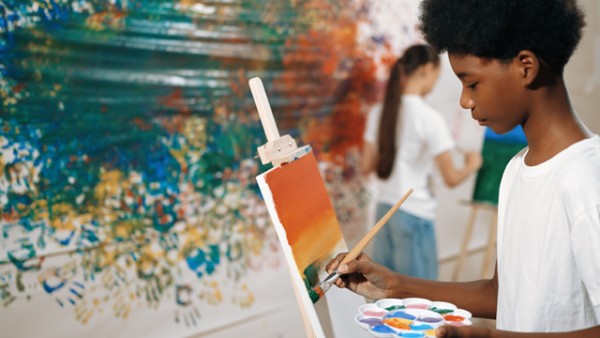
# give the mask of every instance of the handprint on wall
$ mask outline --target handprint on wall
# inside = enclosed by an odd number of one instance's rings
[[[192,296],[192,288],[188,285],[175,285],[175,297],[176,303],[178,307],[175,312],[175,321],[180,324],[184,323],[186,327],[195,326],[199,323],[201,316],[199,311],[195,305],[194,307]]]
[[[52,295],[60,306],[64,307],[66,303],[70,304],[74,306],[84,298],[84,294],[86,290],[85,286],[82,282],[74,280],[72,272],[64,268],[54,267],[45,269],[38,274],[38,279],[44,290],[47,294]]]

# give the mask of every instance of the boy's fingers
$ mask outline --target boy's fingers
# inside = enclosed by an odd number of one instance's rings
[[[370,262],[354,260],[344,264],[343,264],[338,267],[338,271],[343,274],[356,273],[358,273],[365,274],[371,270],[369,267],[373,266]]]
[[[463,334],[462,335],[460,330],[455,330],[457,329],[456,327],[446,326],[441,326],[443,327],[439,327],[436,331],[436,337],[441,338],[441,337],[446,338],[457,338],[461,337],[463,338],[470,337]]]
[[[326,267],[326,271],[329,273],[331,273],[337,269],[340,263],[346,255],[348,253],[340,253],[332,260],[328,263]]]
[[[436,337],[441,338],[480,338],[491,337],[491,330],[486,327],[477,326],[461,327],[457,327],[447,325],[440,327],[436,330]]]

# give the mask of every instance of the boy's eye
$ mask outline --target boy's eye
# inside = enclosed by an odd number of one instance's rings
[[[476,81],[475,83],[469,84],[467,87],[470,89],[475,89],[478,83]]]

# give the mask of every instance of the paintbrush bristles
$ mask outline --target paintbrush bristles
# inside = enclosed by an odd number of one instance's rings
[[[413,191],[413,189],[409,189],[403,196],[373,227],[343,259],[340,264],[344,264],[357,258],[358,256],[370,242],[378,232],[387,222],[410,195]],[[313,303],[316,303],[341,275],[337,270],[336,270],[318,285],[309,290],[309,295]]]

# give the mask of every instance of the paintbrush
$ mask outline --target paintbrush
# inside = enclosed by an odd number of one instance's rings
[[[413,189],[409,189],[402,197],[369,231],[342,260],[340,264],[341,265],[357,258],[358,256],[370,242],[381,228],[382,228],[409,196],[413,191]],[[337,280],[342,275],[336,270],[328,276],[318,285],[309,290],[309,295],[313,303],[316,303]]]

